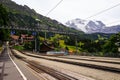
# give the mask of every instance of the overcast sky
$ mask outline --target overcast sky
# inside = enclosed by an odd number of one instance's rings
[[[109,8],[120,3],[120,0],[63,0],[60,5],[56,7],[52,12],[47,15],[47,17],[49,17],[58,21],[64,24],[66,21],[71,20],[76,18],[85,19],[88,17],[92,16],[92,15],[101,11]],[[46,14],[61,0],[12,0],[21,5],[26,5],[33,9],[38,13],[43,15],[46,16]],[[101,14],[93,17],[89,18],[89,20],[99,20],[103,21],[103,23],[111,25],[120,24],[120,5],[116,7]]]

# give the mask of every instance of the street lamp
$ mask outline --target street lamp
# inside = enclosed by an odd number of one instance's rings
[[[38,38],[39,32],[36,32],[35,41],[35,52],[40,51],[40,46]],[[40,27],[40,23],[39,25],[40,19],[35,19],[37,22],[37,27]],[[38,48],[39,48],[39,49],[38,50]]]

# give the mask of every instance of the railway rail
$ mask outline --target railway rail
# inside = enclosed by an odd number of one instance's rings
[[[26,62],[30,64],[29,65],[33,66],[34,68],[39,69],[45,72],[59,80],[79,80],[75,78],[68,75],[55,70],[56,69],[54,69],[41,65],[38,63],[34,61],[28,61]]]
[[[71,64],[76,65],[88,67],[97,69],[104,70],[117,73],[120,73],[120,67],[106,66],[108,65],[102,65],[87,63],[85,63],[81,61],[82,62],[78,62],[79,60],[76,62],[74,59],[74,61],[70,59],[66,59],[68,60],[61,58],[52,57],[44,56],[36,55],[28,54],[24,52],[22,52],[23,54],[33,57],[40,58],[44,59],[49,60],[60,62]],[[120,64],[115,64],[112,62],[111,61],[110,65],[112,64],[114,65],[118,65]],[[96,61],[96,62],[101,63],[100,61]],[[104,64],[104,60],[102,63]],[[93,62],[92,59],[91,62]],[[89,60],[89,62],[90,62],[90,61]],[[109,65],[109,62],[108,63]]]
[[[71,56],[73,57],[69,56],[63,56],[59,55],[59,56],[54,55],[56,56],[52,55],[41,55],[43,56],[54,57],[68,59],[79,60],[88,61],[99,62],[106,63],[119,64],[120,64],[120,58],[113,58],[103,57],[99,57],[85,56]],[[20,52],[29,56],[32,56],[28,54],[26,54],[26,52],[20,51]],[[29,52],[27,52],[27,53],[28,53]],[[37,55],[37,54],[36,53],[36,55]],[[34,55],[33,54],[33,56],[34,56]],[[36,57],[36,56],[35,55],[35,57]]]
[[[19,59],[20,59],[29,64],[28,66],[34,70],[38,72],[41,71],[42,71],[54,77],[55,79],[60,80],[79,80],[77,78],[73,77],[58,71],[49,67],[42,65],[40,65],[40,63],[35,61],[29,60],[21,56],[15,54],[14,51],[11,50],[12,54]]]
[[[51,69],[51,68],[63,73],[64,73],[75,78],[79,80],[85,80],[83,79],[88,80],[118,80],[120,79],[119,74],[119,72],[110,71],[108,70],[106,71],[102,69],[95,69],[90,67],[80,66],[76,65],[78,66],[72,64],[72,65],[68,63],[67,64],[64,62],[55,61],[41,58],[40,59],[39,55],[34,55],[33,53],[34,57],[32,56],[25,55],[25,54],[13,49],[14,52],[18,55],[20,56],[18,58],[22,57],[23,60],[26,60],[26,58],[34,62],[35,61],[39,62],[40,65],[47,66]],[[38,72],[36,72],[38,76],[41,75],[41,76],[46,78],[46,75],[44,71],[37,68],[31,65],[29,65],[26,61],[25,64],[34,70],[36,71]],[[47,77],[48,79],[46,80],[57,80],[55,79],[49,79],[49,77]],[[110,77],[105,77],[108,76]],[[45,80],[44,78],[43,80]]]
[[[106,60],[102,59],[104,60],[100,59],[88,58],[82,58],[78,57],[80,58],[72,57],[61,57],[61,56],[58,58],[62,58],[69,59],[78,60],[91,61],[96,62],[109,63],[116,64],[120,64],[120,61],[117,61],[113,60],[115,61],[111,60]]]

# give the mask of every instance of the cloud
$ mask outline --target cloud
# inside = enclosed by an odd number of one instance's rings
[[[79,18],[84,19],[96,13],[108,8],[117,4],[120,3],[120,0],[63,0],[63,2],[47,16],[53,19],[55,19],[63,23],[64,23],[69,20],[72,19]],[[39,13],[43,15],[46,15],[50,9],[51,10],[60,0],[12,0],[18,3],[23,5],[24,4],[25,4],[34,9]],[[118,20],[118,17],[120,20],[120,15],[119,17],[120,11],[120,6],[119,6],[115,8],[99,15],[95,16],[89,19],[93,19],[100,20],[106,23],[106,24],[113,20],[114,22],[114,20]]]

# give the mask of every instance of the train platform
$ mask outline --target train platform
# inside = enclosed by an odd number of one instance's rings
[[[10,56],[8,51],[7,48],[5,49],[4,50],[0,56],[0,80],[24,80],[26,79],[22,79],[24,78],[22,77],[20,72],[18,68],[16,67],[14,62]]]

